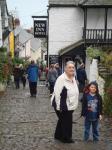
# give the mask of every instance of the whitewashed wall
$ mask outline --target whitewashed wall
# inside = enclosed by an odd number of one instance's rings
[[[7,52],[9,52],[10,51],[9,46],[9,37],[7,37],[4,41],[3,46],[7,48]]]
[[[105,9],[100,9],[94,8],[96,9],[88,9],[88,13],[87,18],[88,22],[87,23],[87,28],[90,29],[104,29],[105,22],[104,17],[105,19]],[[108,11],[108,21],[107,25],[108,29],[112,29],[112,9],[111,7]]]
[[[64,8],[57,7],[59,8],[51,8],[49,11],[49,53],[52,54],[58,54],[59,50],[82,39],[83,32],[82,28],[83,28],[84,17],[83,19],[83,10],[79,8],[69,7],[71,8],[62,7]]]
[[[109,9],[108,12],[108,23],[107,26],[108,24],[108,29],[112,29],[112,9]]]
[[[92,81],[97,81],[99,75],[98,72],[98,61],[95,59],[94,58],[91,64],[90,63],[90,68],[89,79],[90,83]]]
[[[9,25],[8,19],[7,8],[5,6],[5,27],[8,27]]]
[[[20,49],[22,50],[19,52],[19,57],[21,58],[25,58],[25,55],[27,57],[31,57],[31,51],[30,47],[31,49],[30,41],[30,40],[26,43],[25,48],[21,47]]]
[[[99,91],[102,96],[104,95],[104,86],[105,82],[104,79],[99,76],[98,67],[98,61],[95,59],[94,58],[91,64],[90,65],[89,76],[88,80],[89,78],[89,82],[96,81],[97,82],[99,87]]]
[[[94,9],[88,9],[87,18],[87,28],[90,29],[104,29],[104,23],[105,9],[101,9],[97,8],[99,9],[96,8]]]
[[[1,12],[1,5],[0,7],[0,48],[2,45],[2,25]]]
[[[31,56],[30,60],[34,60],[36,63],[37,59],[41,59],[41,48],[38,48],[40,49],[33,51],[32,49],[31,52]]]
[[[87,56],[86,58],[86,62],[85,67],[88,80],[89,80],[90,74],[90,68],[91,62],[89,58]]]

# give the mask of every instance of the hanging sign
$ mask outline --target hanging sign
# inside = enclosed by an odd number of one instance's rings
[[[47,22],[44,20],[34,20],[34,37],[37,38],[46,38],[47,28]]]

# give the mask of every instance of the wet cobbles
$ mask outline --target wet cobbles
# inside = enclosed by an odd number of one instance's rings
[[[83,140],[83,118],[82,118],[78,120],[77,119],[80,115],[80,105],[79,108],[74,112],[73,133],[73,137],[76,143],[72,144],[64,144],[54,140],[53,136],[57,120],[57,118],[53,110],[50,105],[50,101],[49,92],[46,87],[42,86],[38,86],[38,95],[36,99],[34,98],[30,98],[28,88],[24,90],[22,89],[19,90],[11,89],[11,87],[7,89],[7,91],[4,96],[3,95],[0,99],[0,150],[112,150],[112,125],[110,125],[110,122],[106,119],[100,124],[101,136],[99,143],[94,143],[90,140],[88,143],[84,143]]]

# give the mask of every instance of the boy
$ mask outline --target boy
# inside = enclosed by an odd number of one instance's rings
[[[94,143],[95,142],[99,141],[99,128],[98,130],[99,123],[99,119],[102,120],[102,98],[99,93],[98,86],[99,85],[95,82],[91,82],[88,86],[84,93],[82,101],[82,111],[81,115],[85,118],[85,125],[84,140],[87,141],[89,140],[90,133],[90,129],[92,125],[93,138]]]

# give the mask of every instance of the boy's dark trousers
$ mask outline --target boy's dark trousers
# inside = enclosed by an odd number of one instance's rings
[[[85,121],[85,126],[84,139],[86,142],[89,138],[90,134],[90,129],[92,125],[93,140],[95,141],[98,141],[99,139],[99,133],[98,128],[99,120],[98,119],[94,121],[91,121],[86,118]]]
[[[29,84],[30,92],[31,96],[36,96],[37,92],[37,82],[29,82]]]
[[[55,133],[55,137],[56,139],[65,140],[65,141],[68,140],[72,139],[72,125],[73,115],[72,117],[73,111],[67,111],[59,112],[61,111],[56,111],[56,115],[57,114],[59,120],[58,121]]]

